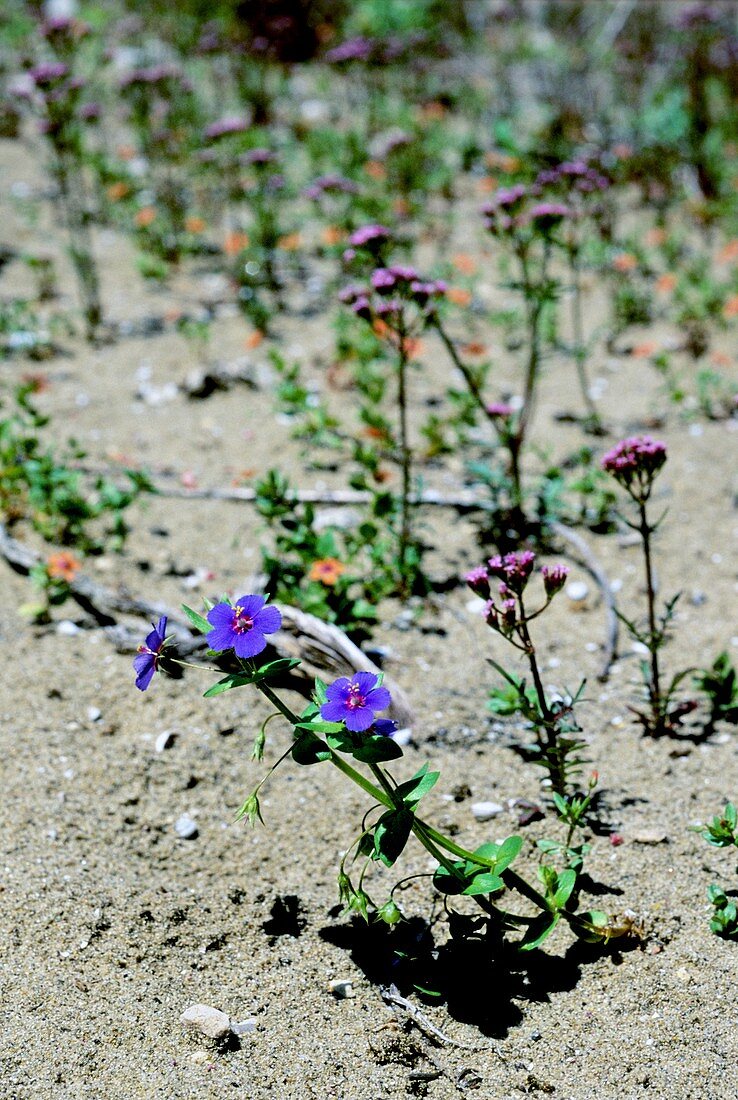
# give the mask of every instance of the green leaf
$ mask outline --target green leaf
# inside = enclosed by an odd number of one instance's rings
[[[505,840],[500,847],[496,858],[495,871],[499,874],[507,868],[517,857],[523,845],[523,838],[518,835],[512,835]]]
[[[185,614],[195,629],[202,633],[207,633],[213,629],[212,624],[209,623],[208,620],[192,609],[185,605],[181,605]]]
[[[471,883],[463,890],[463,894],[471,896],[496,892],[504,888],[506,883],[497,875],[490,873],[483,872],[474,876]]]
[[[404,808],[387,811],[382,815],[374,829],[374,858],[388,866],[392,866],[403,850],[409,838],[413,823],[413,814]]]
[[[392,738],[378,734],[365,738],[363,745],[353,750],[353,755],[356,760],[365,763],[377,763],[400,758],[403,754],[402,749]]]
[[[331,759],[331,750],[326,744],[309,731],[304,731],[297,739],[291,750],[292,759],[299,765],[307,766]]]
[[[226,691],[242,686],[255,683],[256,678],[256,674],[237,673],[233,673],[228,675],[209,688],[203,695],[204,698],[212,698]]]
[[[523,938],[518,944],[520,951],[530,951],[540,946],[554,930],[559,921],[559,914],[541,913],[528,927]]]
[[[490,842],[486,842],[475,850],[474,854],[485,860],[493,861],[496,865],[497,858],[500,850],[500,845]]]
[[[268,663],[251,673],[231,673],[219,681],[205,692],[203,697],[208,698],[216,696],[224,692],[238,687],[257,683],[281,674],[290,670],[300,664],[299,660],[293,658],[285,659],[276,660]]]
[[[444,866],[439,866],[435,872],[433,878],[433,884],[441,893],[453,895],[461,894],[468,883],[466,880],[465,871],[466,863],[457,861],[452,864],[453,868],[460,874],[455,874]]]
[[[322,706],[327,700],[326,692],[327,684],[320,678],[316,677],[314,682],[315,686],[314,694],[316,703],[318,707]]]
[[[427,762],[411,779],[399,785],[395,792],[409,807],[414,808],[420,801],[432,788],[440,777],[440,772],[429,772]]]
[[[295,729],[311,731],[315,733],[324,733],[322,734],[337,733],[344,729],[342,723],[331,722],[323,720],[311,720],[309,721],[301,721],[295,724]]]
[[[563,908],[570,896],[576,884],[577,875],[575,870],[569,868],[559,874],[556,889],[552,899],[554,906],[559,909]]]

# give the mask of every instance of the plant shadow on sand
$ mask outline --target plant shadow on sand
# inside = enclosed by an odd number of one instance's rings
[[[582,967],[608,954],[616,964],[620,954],[637,946],[634,940],[618,940],[608,945],[572,944],[561,958],[536,949],[528,954],[503,941],[498,931],[490,928],[482,918],[453,915],[448,925],[450,935],[445,941],[436,943],[431,926],[421,918],[410,918],[391,929],[376,921],[368,923],[357,917],[347,924],[322,928],[321,938],[347,951],[355,965],[377,986],[395,985],[403,996],[419,996],[428,1004],[444,1004],[451,1017],[474,1027],[488,1037],[503,1038],[525,1019],[524,1003],[549,1003],[553,994],[573,990],[582,974]]]

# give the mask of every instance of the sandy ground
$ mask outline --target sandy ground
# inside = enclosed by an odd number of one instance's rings
[[[637,667],[627,643],[607,685],[598,683],[605,615],[594,585],[582,610],[562,596],[537,631],[551,684],[572,687],[585,675],[589,684],[580,716],[604,792],[603,835],[592,836],[586,903],[615,913],[634,909],[648,933],[634,948],[599,952],[571,943],[562,929],[533,957],[496,956],[481,942],[450,948],[440,907],[423,880],[401,893],[409,924],[383,937],[341,916],[336,906],[336,866],[365,805],[330,768],[282,768],[262,801],[267,829],[233,824],[234,812],[261,772],[249,759],[251,738],[267,710],[247,691],[202,701],[205,674],[189,673],[183,683],[159,678],[144,697],[134,690],[130,662],[70,607],[58,611],[80,627],[73,635],[26,625],[16,609],[30,597],[27,583],[4,568],[0,572],[0,635],[3,641],[0,925],[1,1093],[10,1100],[249,1098],[356,1100],[422,1096],[437,1100],[467,1094],[493,1099],[542,1094],[569,1100],[629,1100],[646,1094],[672,1100],[728,1100],[738,1089],[735,991],[738,948],[710,934],[705,890],[712,880],[731,884],[735,862],[688,831],[737,794],[736,731],[727,726],[705,744],[644,741],[628,715]],[[173,331],[92,350],[70,338],[62,341],[69,354],[40,365],[13,360],[2,367],[8,384],[31,368],[51,383],[39,402],[53,417],[52,434],[78,436],[96,463],[123,455],[160,473],[192,471],[201,485],[228,485],[239,470],[261,473],[276,461],[306,488],[329,476],[307,472],[287,426],[277,422],[265,348],[244,352],[245,325],[224,315],[214,328],[212,356],[227,363],[245,355],[256,365],[259,390],[236,389],[195,404],[177,395],[153,405],[136,397],[142,379],[158,387],[179,380],[194,366],[192,349]],[[540,797],[537,773],[510,749],[523,736],[514,723],[494,724],[484,706],[494,675],[484,657],[508,658],[501,641],[487,630],[461,587],[419,609],[414,629],[399,630],[396,605],[386,607],[375,641],[390,648],[387,668],[408,693],[417,714],[413,743],[395,771],[408,776],[426,759],[443,772],[425,815],[473,845],[516,831],[516,814],[507,811],[485,826],[473,820],[472,801]],[[686,421],[664,404],[659,380],[643,361],[597,352],[593,373],[604,382],[601,407],[615,440],[661,411],[670,457],[658,493],[670,512],[657,542],[661,592],[685,592],[665,662],[670,670],[709,663],[723,647],[738,661],[735,482],[736,422]],[[262,530],[249,506],[161,499],[136,506],[127,551],[92,566],[96,579],[172,605],[240,587],[257,566]],[[201,292],[197,274],[186,270],[167,290],[153,295],[135,275],[129,249],[109,229],[98,235],[108,316],[121,320],[193,305]],[[577,402],[570,367],[551,362],[534,426],[538,442],[560,456],[584,441],[576,426],[555,424],[552,413]],[[479,561],[472,525],[438,513],[425,517],[437,577],[463,571]],[[610,576],[620,581],[623,606],[643,606],[638,550],[615,537],[587,536]],[[221,1053],[184,1030],[179,1014],[200,1001],[254,1027]],[[278,325],[278,347],[311,361],[330,348],[324,317],[292,317]],[[379,986],[393,980],[451,1041],[434,1043],[382,1001]],[[415,954],[429,951],[429,935],[438,949],[423,973],[442,996],[425,1000],[413,991],[411,968],[393,961],[393,947]],[[37,186],[28,152],[6,142],[0,150],[7,189],[21,179]],[[29,230],[6,201],[4,237],[23,249],[43,238],[46,221]],[[429,368],[418,381],[418,399],[448,384],[447,370],[433,348]],[[525,829],[525,863],[534,874],[534,839],[557,829],[550,817]],[[193,594],[171,570],[212,570],[213,582]],[[0,285],[3,296],[25,292],[25,271],[11,263]],[[399,866],[407,876],[428,870],[425,854],[410,846]],[[173,823],[185,811],[198,821],[197,839],[179,840]],[[268,763],[288,744],[288,729],[270,724]],[[459,472],[455,465],[428,473],[429,483],[449,488]],[[351,980],[353,996],[338,1000],[328,986],[337,979]],[[156,752],[155,740],[166,729],[177,734],[169,750]],[[72,282],[65,278],[61,308],[72,306]],[[379,895],[394,879],[378,873],[373,892]],[[511,377],[512,365],[500,353],[500,378]],[[668,338],[658,327],[633,339]],[[638,842],[648,832],[664,837],[658,845]]]

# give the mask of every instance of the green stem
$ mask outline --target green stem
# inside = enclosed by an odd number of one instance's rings
[[[651,548],[651,539],[652,529],[647,520],[645,500],[638,500],[640,519],[639,531],[643,544],[647,594],[649,631],[650,670],[651,674],[650,678],[649,691],[654,732],[658,735],[664,731],[660,682],[660,673],[658,653],[658,631],[656,619],[655,594]]]
[[[407,399],[407,367],[406,328],[402,316],[398,328],[399,351],[398,356],[398,394],[401,472],[402,483],[399,552],[401,579],[401,595],[406,598],[409,594],[409,579],[408,554],[411,532],[410,503],[412,472],[411,468],[412,458],[409,442]]]

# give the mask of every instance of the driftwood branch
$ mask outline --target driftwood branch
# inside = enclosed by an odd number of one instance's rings
[[[600,588],[606,608],[607,620],[607,633],[605,645],[605,659],[597,680],[603,682],[608,679],[611,667],[616,658],[619,633],[619,622],[617,614],[614,594],[608,578],[602,567],[592,553],[585,539],[576,531],[558,522],[554,522],[549,525],[554,534],[575,548],[580,562]]]

